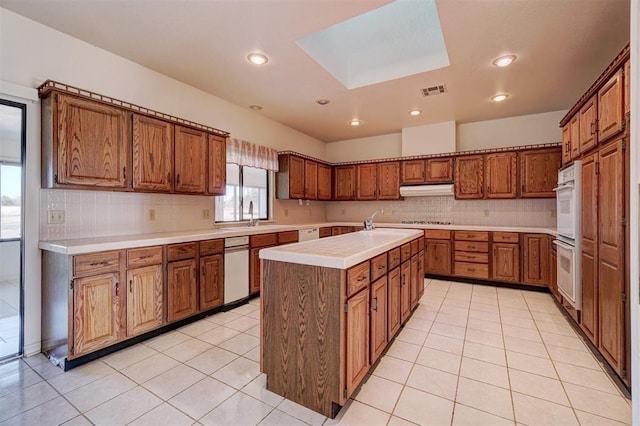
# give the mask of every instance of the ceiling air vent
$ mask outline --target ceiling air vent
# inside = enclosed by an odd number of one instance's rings
[[[446,87],[443,83],[442,85],[437,85],[426,88],[421,89],[423,96],[432,96],[444,93],[446,92]]]

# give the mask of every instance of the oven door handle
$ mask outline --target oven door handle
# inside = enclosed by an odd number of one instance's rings
[[[571,250],[569,251],[575,250],[575,247],[568,244],[559,240],[553,240],[553,242],[552,243],[557,246],[566,250]]]
[[[568,190],[572,190],[576,187],[575,186],[574,184],[565,184],[552,189],[554,190],[552,191],[560,192],[558,191]]]

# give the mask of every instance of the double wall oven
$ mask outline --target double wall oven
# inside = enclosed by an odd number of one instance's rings
[[[580,265],[581,251],[581,187],[582,183],[581,176],[581,161],[575,161],[570,165],[558,171],[558,186],[555,190],[557,202],[557,237],[553,242],[557,248],[557,278],[558,290],[567,301],[577,310],[581,310],[581,269]]]

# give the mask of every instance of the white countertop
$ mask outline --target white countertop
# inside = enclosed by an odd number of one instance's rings
[[[233,227],[224,227],[206,230],[125,235],[48,241],[39,241],[39,249],[69,255],[73,255],[94,252],[187,242],[248,235],[332,226],[355,226],[362,227],[362,222],[327,222],[323,223],[282,225],[261,225],[254,227],[243,226]],[[557,231],[553,228],[505,226],[444,225],[407,224],[393,223],[376,223],[377,228],[428,229],[477,230],[512,232],[546,233],[555,236]]]
[[[263,259],[331,268],[346,269],[423,235],[423,231],[414,229],[400,229],[378,228],[371,231],[362,231],[316,240],[263,249],[259,253],[260,258]]]

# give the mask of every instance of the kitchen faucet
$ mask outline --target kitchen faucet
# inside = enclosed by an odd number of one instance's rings
[[[373,221],[374,216],[379,213],[384,214],[383,208],[378,210],[374,211],[364,222],[364,230],[368,231],[373,230],[375,229],[375,225]]]
[[[250,201],[249,206],[249,211],[250,219],[248,223],[248,226],[257,226],[258,224],[258,220],[254,220],[253,215],[253,201]]]

